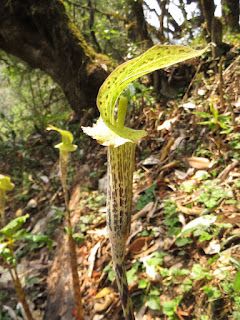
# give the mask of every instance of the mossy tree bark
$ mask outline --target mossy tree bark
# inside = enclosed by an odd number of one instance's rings
[[[133,40],[134,41],[139,41],[144,49],[146,49],[150,48],[153,44],[153,42],[148,32],[147,25],[147,23],[144,16],[143,5],[143,1],[141,0],[131,1],[133,0],[128,0],[127,2],[128,14],[128,32],[129,38]]]
[[[223,34],[222,30],[223,28],[222,23],[220,18],[214,16],[215,9],[215,5],[213,0],[201,0],[201,4],[203,13],[206,23],[206,29],[209,35],[208,40],[215,44],[216,45],[212,47],[212,53],[213,59],[216,59],[222,56],[224,49],[222,45],[222,40]]]
[[[206,28],[209,35],[211,35],[212,22],[213,22],[214,17],[215,5],[213,0],[201,0],[201,4],[203,12],[204,17],[206,22]]]
[[[110,61],[106,56],[100,55],[90,48],[83,37],[69,18],[64,7],[63,1],[59,0],[0,0],[0,49],[19,58],[27,63],[33,68],[39,68],[51,76],[53,80],[61,86],[71,106],[75,113],[79,118],[83,115],[83,111],[95,105],[95,101],[98,89],[109,73],[107,69],[110,65]]]
[[[236,32],[238,32],[240,31],[239,20],[239,12],[240,10],[239,5],[239,0],[222,0],[222,9],[224,21],[227,27],[228,26],[232,31]]]

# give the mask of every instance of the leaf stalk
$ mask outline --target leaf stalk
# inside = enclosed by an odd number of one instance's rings
[[[80,283],[79,279],[77,261],[76,248],[76,244],[73,238],[72,225],[71,220],[71,216],[69,206],[69,200],[67,186],[67,177],[68,155],[68,151],[62,150],[60,148],[60,174],[63,190],[67,215],[68,233],[68,241],[70,258],[70,262],[72,277],[74,295],[76,307],[76,313],[79,320],[84,320],[83,312],[82,297],[80,289]]]

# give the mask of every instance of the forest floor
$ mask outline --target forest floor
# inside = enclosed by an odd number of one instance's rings
[[[128,272],[128,280],[137,320],[166,319],[193,320],[240,319],[240,277],[237,272],[240,268],[240,153],[240,68],[239,47],[233,47],[231,51],[221,78],[219,73],[197,70],[188,93],[181,99],[162,99],[158,102],[146,99],[147,92],[132,105],[133,112],[128,123],[145,130],[149,133],[136,147],[136,165],[133,184],[133,202],[131,231],[126,250],[126,264]],[[65,223],[64,200],[60,182],[57,156],[52,147],[54,141],[35,136],[24,145],[25,151],[14,151],[15,158],[5,156],[2,173],[17,173],[22,172],[15,193],[9,195],[7,218],[29,213],[31,217],[24,227],[33,234],[44,233],[54,240],[52,251],[36,244],[26,245],[22,242],[16,249],[19,273],[36,320],[74,319],[74,306],[66,235],[64,231]],[[106,149],[81,134],[80,147],[71,157],[69,169],[70,206],[77,247],[80,280],[86,319],[98,320],[102,319],[117,320],[123,319],[111,258],[110,248],[106,228]],[[20,310],[15,313],[15,319],[11,311],[18,309],[14,288],[6,271],[0,265],[0,320],[22,319]]]

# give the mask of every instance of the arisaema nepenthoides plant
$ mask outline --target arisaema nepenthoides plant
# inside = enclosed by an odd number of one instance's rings
[[[64,130],[58,128],[50,125],[46,130],[54,130],[60,133],[62,137],[62,142],[54,146],[59,149],[60,167],[60,176],[64,195],[66,211],[67,215],[68,233],[68,240],[70,259],[70,263],[72,275],[73,287],[74,295],[76,306],[75,311],[76,309],[76,316],[79,320],[83,320],[84,318],[83,310],[82,299],[80,288],[80,283],[78,273],[77,261],[76,250],[76,246],[75,241],[73,237],[73,233],[70,213],[68,192],[67,183],[68,156],[69,152],[74,152],[77,148],[77,146],[73,144],[73,136],[71,132]]]
[[[125,245],[129,234],[131,222],[132,184],[134,166],[135,148],[137,142],[147,134],[146,131],[130,129],[124,126],[126,112],[128,105],[127,99],[123,97],[119,98],[117,113],[115,110],[118,98],[127,85],[138,78],[155,70],[166,67],[185,60],[196,57],[202,54],[205,50],[196,51],[188,47],[180,46],[156,45],[138,57],[122,64],[114,70],[104,82],[99,91],[97,98],[97,105],[100,112],[100,117],[97,122],[93,127],[84,127],[83,131],[104,146],[108,146],[108,180],[107,203],[107,224],[112,253],[112,257],[123,310],[126,320],[133,320],[134,318],[132,303],[129,293],[124,262]]]
[[[5,216],[5,210],[6,196],[6,192],[10,191],[14,188],[14,184],[11,182],[11,178],[7,176],[1,175],[0,176],[0,207],[1,223],[2,227],[4,227],[6,223]]]

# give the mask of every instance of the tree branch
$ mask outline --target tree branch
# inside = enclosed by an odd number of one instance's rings
[[[65,8],[61,0],[24,0],[0,0],[0,48],[9,54],[15,55],[27,63],[33,68],[39,68],[51,76],[53,80],[60,85],[69,101],[72,108],[79,117],[84,110],[95,105],[95,100],[98,90],[108,73],[106,70],[111,63],[108,57],[98,54],[91,48],[87,44],[83,37],[75,26],[70,20],[66,13]]]
[[[109,12],[101,10],[95,7],[95,9],[94,10],[99,13],[108,17],[111,18],[117,19],[122,21],[127,22],[127,20],[124,16],[119,13],[113,12]],[[76,7],[81,7],[79,8],[85,9],[90,11],[93,9],[89,6],[77,4],[71,1],[67,0],[64,0],[68,3],[75,6]]]

